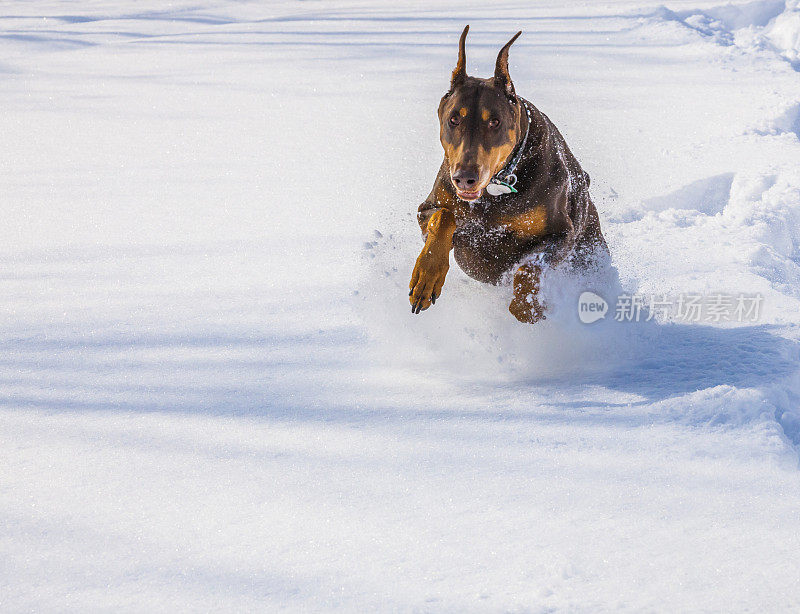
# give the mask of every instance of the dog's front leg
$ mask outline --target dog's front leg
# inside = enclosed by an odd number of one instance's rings
[[[424,247],[416,261],[409,286],[410,290],[409,295],[413,313],[417,313],[428,308],[441,294],[446,275],[449,269],[449,257],[453,244],[453,236],[456,229],[455,215],[447,209],[438,209],[431,216],[427,225],[427,235]]]

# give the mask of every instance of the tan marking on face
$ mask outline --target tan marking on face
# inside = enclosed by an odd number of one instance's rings
[[[464,145],[463,141],[456,146],[444,140],[441,140],[445,152],[445,156],[447,159],[452,173],[454,168],[461,160],[463,156]]]
[[[461,107],[459,110],[459,115],[462,117],[466,117],[468,110],[466,107]]]
[[[481,116],[483,121],[487,121],[490,117],[490,111],[487,109],[483,109],[482,112]]]
[[[496,147],[487,149],[480,145],[475,159],[480,171],[480,176],[478,189],[483,190],[494,175],[501,170],[516,146],[517,136],[517,129],[513,127],[507,131],[507,142]],[[440,127],[440,138],[452,174],[461,162],[464,155],[465,144],[463,141],[456,146],[444,139],[444,126],[443,123]],[[463,116],[467,109],[463,107],[458,111]],[[482,115],[490,116],[489,110],[483,110]]]
[[[509,216],[505,216],[501,219],[501,223],[518,238],[523,239],[537,237],[543,235],[546,229],[547,223],[547,218],[546,209],[542,204],[533,209],[520,214]]]
[[[483,146],[479,147],[477,158],[477,163],[481,169],[485,169],[484,172],[488,171],[488,177],[491,177],[501,170],[514,148],[515,144],[514,140],[509,141],[497,147],[491,148],[487,150]]]

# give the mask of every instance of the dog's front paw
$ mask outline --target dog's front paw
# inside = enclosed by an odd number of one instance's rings
[[[417,314],[431,306],[441,294],[446,275],[449,269],[449,251],[443,255],[431,250],[426,247],[419,256],[414,267],[410,284],[409,298],[411,305],[412,312]]]
[[[544,305],[539,301],[538,296],[540,285],[541,268],[534,265],[524,265],[515,272],[513,284],[514,296],[509,306],[509,311],[522,323],[534,323],[546,318]]]

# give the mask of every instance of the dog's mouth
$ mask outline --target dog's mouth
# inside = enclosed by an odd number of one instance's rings
[[[463,200],[470,201],[477,200],[481,195],[483,190],[482,188],[474,191],[468,191],[456,190],[458,197]]]

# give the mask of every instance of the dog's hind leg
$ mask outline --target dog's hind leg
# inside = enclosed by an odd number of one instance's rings
[[[513,282],[513,289],[514,297],[509,306],[509,310],[521,323],[534,323],[545,318],[544,307],[539,299],[540,284],[542,272],[542,268],[539,264],[525,263],[518,268],[514,275]]]
[[[531,253],[519,262],[513,278],[513,298],[509,306],[509,311],[520,321],[526,323],[534,323],[545,318],[546,308],[540,298],[541,279],[544,269],[557,266],[564,262],[570,255],[574,248],[574,239],[569,235],[556,235],[547,238],[540,242]]]

